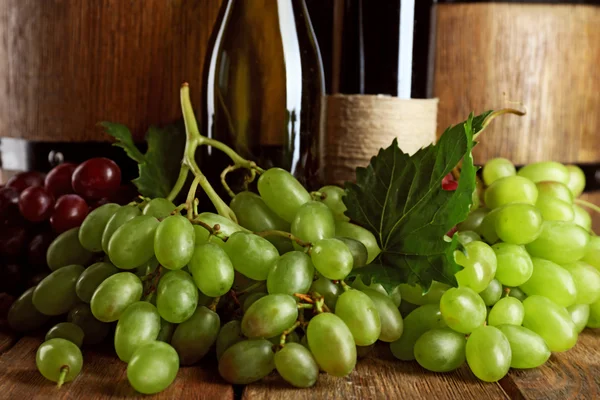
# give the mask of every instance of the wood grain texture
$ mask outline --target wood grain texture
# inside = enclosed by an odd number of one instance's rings
[[[600,158],[600,64],[600,7],[589,5],[520,4],[487,3],[469,4],[437,4],[437,23],[434,84],[434,96],[440,99],[438,114],[438,135],[448,126],[463,120],[473,111],[478,112],[505,107],[521,107],[516,102],[521,102],[529,112],[523,117],[505,116],[493,122],[474,151],[475,163],[482,163],[491,158],[501,156],[520,164],[551,159],[563,162],[597,162]]]
[[[56,385],[42,377],[35,367],[35,354],[42,340],[34,337],[25,337],[0,357],[0,399],[46,399],[50,398],[73,399],[97,399],[101,398],[122,399],[140,398],[149,399],[213,399],[224,400],[233,399],[233,391],[231,386],[221,380],[214,364],[201,367],[193,367],[181,368],[174,383],[164,391],[154,396],[143,396],[135,392],[128,383],[126,375],[126,364],[120,361],[112,351],[83,349],[84,365],[81,373],[74,381],[64,385],[60,390],[56,390]]]
[[[104,141],[108,138],[94,126],[101,120],[117,121],[128,125],[139,140],[150,124],[168,123],[180,117],[179,87],[184,80],[191,84],[193,104],[199,105],[205,52],[222,0],[3,0],[0,4],[0,119],[0,136],[15,137],[47,141]]]
[[[446,374],[439,374],[426,371],[415,362],[401,362],[393,357],[387,344],[379,343],[372,354],[357,363],[356,369],[346,378],[337,378],[321,372],[318,383],[311,389],[299,389],[291,387],[275,374],[260,382],[247,386],[243,394],[243,399],[248,400],[303,399],[309,400],[320,399],[390,399],[394,398],[413,399],[471,399],[476,400],[509,398],[498,383],[487,384],[476,379],[466,365],[454,372]]]

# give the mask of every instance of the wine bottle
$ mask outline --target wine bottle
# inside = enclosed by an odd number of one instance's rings
[[[289,171],[310,188],[315,188],[321,183],[324,91],[323,69],[318,46],[304,0],[229,0],[224,3],[221,18],[213,35],[213,45],[207,54],[208,58],[205,70],[203,134],[228,144],[243,157],[253,160],[263,168],[280,167]],[[217,150],[209,148],[201,161],[204,169],[215,174],[228,165],[228,160]]]

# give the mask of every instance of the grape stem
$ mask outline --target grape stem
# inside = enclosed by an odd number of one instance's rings
[[[308,303],[312,304],[315,302],[313,298],[307,294],[295,293],[294,296]]]
[[[208,307],[211,311],[216,312],[216,308],[219,302],[221,297],[219,295],[217,298],[216,296]]]
[[[574,202],[575,203],[582,206],[589,208],[597,213],[600,213],[600,207],[590,202],[580,199],[575,199]]]
[[[313,200],[325,200],[327,197],[327,195],[318,191],[314,191],[310,193]]]
[[[226,181],[226,177],[228,173],[236,170],[240,168],[240,166],[232,165],[230,165],[223,170],[220,176],[221,182],[224,188],[231,198],[235,197],[235,193],[233,191],[229,186]]]
[[[328,312],[332,312],[330,310],[324,302],[324,297],[321,297],[317,299],[315,303],[315,309],[316,309],[318,313]]]
[[[65,382],[65,380],[68,374],[70,369],[68,365],[63,365],[62,367],[61,365],[60,371],[59,378],[57,382],[57,388],[60,389]]]
[[[301,323],[300,321],[296,321],[292,326],[284,331],[281,336],[279,345],[282,349],[284,347],[286,343],[287,335],[291,334],[293,331],[301,325]]]
[[[297,305],[298,309],[313,309],[314,307],[314,305],[312,304],[308,304],[302,303]]]
[[[194,219],[190,221],[193,224],[199,225],[205,228],[205,229],[209,231],[209,239],[211,237],[210,236],[214,236],[224,241],[227,241],[230,237],[224,234],[225,233],[220,232],[220,225],[218,224],[211,226],[202,221],[198,219]]]
[[[348,291],[352,289],[349,285],[342,280],[339,281],[339,282],[341,286],[344,291]]]
[[[262,237],[271,236],[279,236],[287,238],[295,242],[300,246],[305,247],[309,247],[309,248],[313,245],[309,242],[304,241],[299,238],[288,232],[276,230],[266,230],[268,231],[257,232],[253,232],[257,235]]]

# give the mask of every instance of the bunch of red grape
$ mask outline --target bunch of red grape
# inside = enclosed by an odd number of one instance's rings
[[[34,285],[47,274],[46,253],[49,245],[58,234],[80,225],[91,210],[110,201],[124,204],[132,200],[136,193],[129,185],[121,185],[121,170],[115,162],[106,158],[92,158],[78,165],[66,162],[54,167],[47,175],[34,171],[19,173],[7,181],[6,185],[0,188],[0,293],[4,292],[14,296],[19,295],[27,288]]]

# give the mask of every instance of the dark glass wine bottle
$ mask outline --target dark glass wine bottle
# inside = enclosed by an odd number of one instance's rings
[[[311,189],[321,184],[324,93],[323,69],[318,46],[304,0],[229,0],[224,3],[221,21],[213,35],[213,45],[208,54],[204,91],[203,134],[226,143],[242,156],[255,161],[263,168],[278,166],[289,171]],[[229,164],[220,152],[209,148],[201,161],[204,169],[215,174]]]

